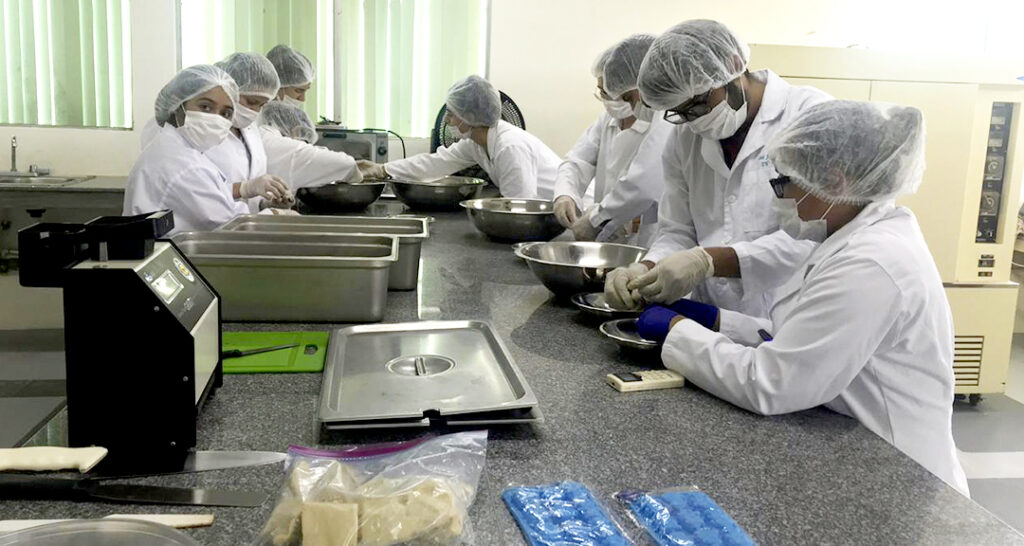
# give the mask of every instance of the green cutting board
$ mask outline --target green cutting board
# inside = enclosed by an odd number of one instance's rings
[[[267,373],[302,373],[321,372],[324,366],[329,336],[329,332],[224,332],[222,336],[223,351],[236,349],[245,350],[296,343],[297,347],[241,357],[223,359],[224,373],[230,374]]]

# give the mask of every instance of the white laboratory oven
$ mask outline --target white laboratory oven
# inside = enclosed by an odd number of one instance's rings
[[[956,392],[964,394],[999,393],[1004,391],[1012,340],[1018,285],[1009,280],[1016,232],[1016,221],[1024,159],[1021,118],[1024,114],[1024,83],[1015,78],[1024,74],[1008,64],[979,58],[926,57],[860,50],[767,45],[753,45],[750,69],[770,68],[792,84],[815,86],[837,98],[903,104],[918,107],[926,117],[926,171],[919,192],[901,200],[917,217],[942,278],[953,313],[956,337],[955,358]]]

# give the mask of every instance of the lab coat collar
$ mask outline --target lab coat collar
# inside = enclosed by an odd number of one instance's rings
[[[626,130],[631,130],[644,135],[649,129],[651,125],[651,121],[645,121],[637,118],[631,127]],[[617,120],[606,114],[604,114],[608,117],[607,126],[615,129],[620,130],[619,120]]]
[[[495,155],[497,141],[499,137],[500,133],[504,132],[506,128],[502,125],[508,125],[508,123],[503,120],[499,120],[497,125],[488,129],[487,138],[487,144],[486,151],[488,159],[493,159]]]

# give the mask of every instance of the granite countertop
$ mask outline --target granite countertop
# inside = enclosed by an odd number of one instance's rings
[[[540,425],[491,428],[486,467],[470,514],[478,545],[525,544],[499,496],[508,484],[535,484],[566,480],[580,480],[605,500],[617,490],[696,486],[716,500],[760,544],[1024,544],[1024,537],[854,421],[823,409],[765,418],[740,410],[693,387],[656,392],[621,394],[604,384],[605,374],[654,366],[658,357],[624,353],[598,333],[595,322],[580,315],[573,307],[554,300],[505,244],[492,242],[473,230],[462,213],[436,214],[431,237],[424,245],[419,292],[390,293],[385,322],[443,319],[488,320],[506,345],[537,396],[546,421]],[[320,434],[315,423],[320,384],[320,375],[228,375],[199,418],[199,449],[285,450],[289,444],[329,446],[412,438],[425,431]],[[29,518],[92,517],[125,512],[212,512],[217,516],[213,527],[186,531],[204,544],[246,544],[255,536],[273,507],[282,478],[281,468],[275,465],[178,476],[137,479],[135,483],[253,489],[269,492],[272,498],[259,509],[151,507],[97,503],[7,502],[0,504],[0,519]],[[227,330],[263,330],[328,329],[330,325],[262,324],[226,324]]]

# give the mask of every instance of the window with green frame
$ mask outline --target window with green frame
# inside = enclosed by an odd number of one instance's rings
[[[486,75],[489,0],[180,0],[182,66],[215,62],[238,50],[265,53],[278,43],[285,43],[305,53],[317,66],[317,77],[306,100],[306,111],[316,121],[322,116],[355,128],[391,129],[405,136],[428,137],[436,115],[452,82],[470,74]]]
[[[0,44],[0,72],[4,80],[0,87],[0,124],[118,128],[130,128],[132,124],[130,0],[3,0],[0,4],[0,27],[3,31],[3,40]]]

